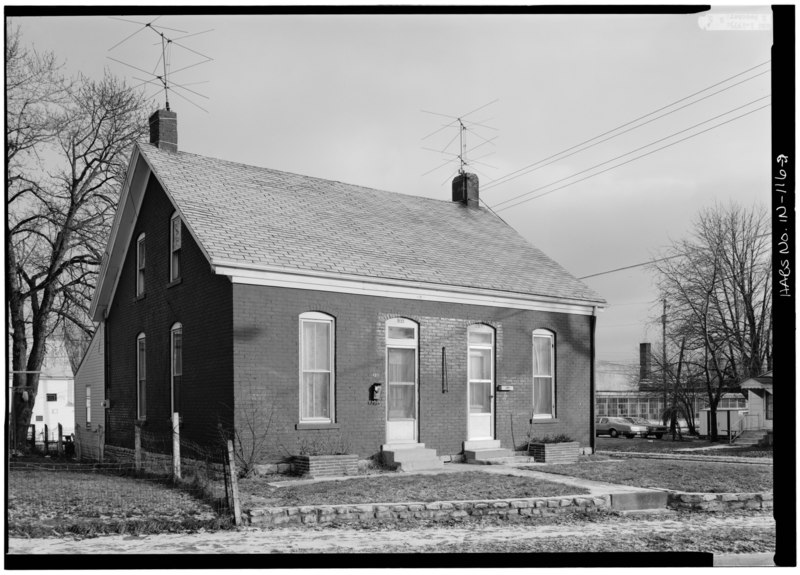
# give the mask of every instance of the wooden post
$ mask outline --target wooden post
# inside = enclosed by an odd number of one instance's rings
[[[49,455],[48,435],[49,431],[47,424],[44,424],[44,432],[43,436],[44,446],[44,453],[45,455]]]
[[[141,435],[141,430],[139,425],[136,425],[135,428],[134,447],[135,451],[135,469],[139,472],[142,468],[142,458]]]
[[[242,524],[237,478],[235,464],[235,458],[232,440],[227,440],[228,455],[228,459],[230,471],[231,483],[231,490],[233,502],[234,520],[237,526]]]
[[[63,433],[63,429],[62,424],[59,423],[58,426],[57,450],[58,455],[60,458],[63,454],[63,441],[62,437]]]
[[[100,463],[104,463],[104,430],[102,425],[98,425],[96,429],[96,434],[98,446],[98,459]]]
[[[180,437],[179,424],[180,418],[178,412],[174,412],[172,418],[173,458],[173,474],[175,478],[180,479],[181,475],[180,448]]]

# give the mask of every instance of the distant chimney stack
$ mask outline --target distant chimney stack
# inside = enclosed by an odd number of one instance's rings
[[[651,350],[651,343],[640,343],[640,381],[649,381],[651,376],[651,363],[652,359]]]
[[[177,129],[177,114],[173,111],[161,109],[153,113],[149,119],[150,137],[150,143],[163,150],[173,152],[177,152],[178,148]]]
[[[461,173],[453,179],[452,186],[452,202],[460,202],[471,207],[479,207],[479,181],[477,175],[470,173]]]

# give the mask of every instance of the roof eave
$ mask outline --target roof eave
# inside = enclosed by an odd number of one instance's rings
[[[408,299],[424,299],[527,309],[545,309],[590,315],[602,310],[607,305],[605,301],[542,295],[473,287],[441,284],[309,270],[282,268],[214,258],[211,265],[215,273],[229,277],[235,283],[241,283],[345,293],[351,293]]]

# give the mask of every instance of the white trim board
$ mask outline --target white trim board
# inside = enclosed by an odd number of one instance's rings
[[[217,266],[213,267],[217,274],[228,276],[234,284],[255,285],[311,290],[424,301],[429,301],[508,308],[582,315],[593,315],[597,308],[603,307],[597,304],[569,304],[545,301],[541,299],[509,296],[501,293],[495,294],[487,290],[457,291],[419,285],[406,285],[382,282],[377,277],[366,280],[340,279],[285,272],[276,272]]]

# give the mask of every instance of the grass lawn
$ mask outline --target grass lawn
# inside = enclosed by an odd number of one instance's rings
[[[157,480],[116,475],[93,471],[88,465],[64,465],[46,468],[16,468],[12,465],[8,473],[8,502],[7,513],[9,534],[13,536],[43,537],[69,533],[87,535],[106,533],[153,533],[203,528],[217,528],[229,524],[229,519],[218,517],[213,508],[188,493]]]
[[[460,473],[446,473],[431,475],[404,475],[386,474],[369,477],[289,485],[278,487],[270,486],[264,479],[254,478],[239,480],[239,490],[243,508],[262,506],[285,506],[377,503],[422,502],[458,500],[543,497],[586,494],[587,490],[548,481],[509,475],[491,474],[478,471]]]
[[[611,459],[601,456],[584,456],[578,463],[541,466],[530,466],[534,470],[606,482],[646,488],[659,488],[689,492],[726,493],[731,492],[759,492],[772,490],[773,466],[685,460],[633,459]]]
[[[629,439],[620,437],[616,438],[600,437],[596,438],[596,449],[603,451],[670,453],[689,448],[694,449],[725,445],[725,441],[715,442],[693,438],[687,438],[683,441],[672,441],[671,436],[666,436],[661,439],[653,439],[635,438]],[[686,452],[692,455],[750,457],[772,457],[772,447],[728,447]]]

